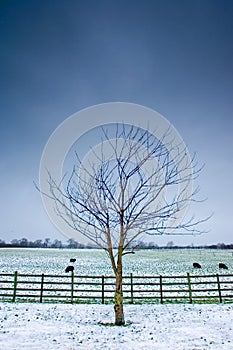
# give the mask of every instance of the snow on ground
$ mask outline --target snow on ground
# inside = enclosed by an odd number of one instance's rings
[[[7,350],[37,350],[41,349],[52,350],[101,349],[121,350],[139,349],[154,350],[203,350],[208,349],[233,350],[233,305],[125,305],[125,317],[128,325],[123,327],[100,325],[99,322],[114,322],[113,305],[84,305],[56,304],[0,303],[0,350]]]

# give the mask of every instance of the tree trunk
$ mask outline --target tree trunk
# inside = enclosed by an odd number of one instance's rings
[[[124,325],[125,324],[123,308],[123,300],[122,281],[122,268],[121,271],[118,271],[116,277],[116,282],[115,299],[115,303],[114,307],[115,313],[115,325],[120,326]]]

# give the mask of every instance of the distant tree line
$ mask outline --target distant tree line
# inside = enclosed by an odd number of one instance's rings
[[[153,243],[153,242],[148,243],[148,244],[144,242],[140,242],[138,243],[138,247],[141,249],[233,249],[233,243],[230,244],[220,243],[208,245],[198,245],[196,246],[192,244],[190,245],[182,246],[176,245],[171,241],[172,242],[168,242],[167,245],[163,246],[158,246],[158,245]]]
[[[82,249],[87,248],[89,249],[97,247],[92,244],[83,244],[78,242],[73,239],[68,239],[66,243],[65,243],[60,240],[56,239],[52,242],[50,238],[45,238],[44,240],[40,239],[38,239],[34,241],[29,240],[26,238],[22,238],[20,239],[14,239],[9,243],[5,242],[5,241],[0,239],[0,247],[10,247],[14,248],[18,247],[25,248],[57,248]]]
[[[0,247],[7,247],[18,248],[16,247],[25,248],[53,248],[66,249],[64,248],[73,249],[89,249],[97,248],[99,247],[91,243],[84,244],[80,243],[73,239],[68,239],[66,243],[65,243],[60,240],[56,239],[52,241],[50,238],[45,238],[44,240],[40,239],[33,241],[29,240],[26,238],[19,239],[14,239],[8,243],[1,239],[0,240]],[[194,246],[193,244],[184,246],[175,245],[172,240],[163,246],[158,246],[158,244],[151,242],[138,241],[133,243],[129,246],[128,251],[134,251],[142,249],[202,249],[233,249],[233,244],[226,244],[222,243],[207,245]]]

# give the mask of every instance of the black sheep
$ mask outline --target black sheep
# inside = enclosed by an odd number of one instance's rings
[[[75,258],[71,258],[70,261],[71,262],[73,263],[77,261],[76,260]]]
[[[193,268],[201,268],[201,265],[200,264],[195,262],[194,264],[193,262]]]
[[[224,263],[219,263],[219,268],[225,269],[229,269],[228,268]]]
[[[75,271],[74,270],[74,266],[67,266],[65,270],[66,273],[71,272]]]

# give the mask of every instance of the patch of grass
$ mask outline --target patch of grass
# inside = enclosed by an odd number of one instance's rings
[[[109,327],[118,327],[120,326],[117,326],[115,323],[106,322],[98,322],[98,325]],[[128,322],[123,325],[121,326],[119,327],[128,327],[128,326],[132,325],[132,322]]]
[[[203,299],[195,300],[194,298],[193,303],[194,304],[219,304],[219,299],[215,298],[209,298],[207,299]]]
[[[125,299],[124,305],[159,305],[161,300],[157,298],[153,299],[138,299],[134,298],[133,304],[130,300]],[[5,303],[34,303],[39,304],[40,302],[39,298],[15,298],[17,299],[13,302],[11,298],[2,298],[0,301]],[[210,297],[205,299],[197,298],[196,300],[194,295],[192,299],[192,304],[220,304],[219,298],[215,297]],[[93,299],[95,298],[90,299],[74,298],[72,304],[77,305],[75,304],[80,304],[87,305],[92,304],[101,305],[102,303],[100,299]],[[65,299],[61,299],[55,300],[52,298],[44,298],[41,304],[71,304],[71,300],[69,298]],[[190,304],[189,298],[179,299],[169,299],[167,298],[163,300],[163,305],[170,304]],[[223,297],[222,304],[233,304],[233,298],[227,298]],[[113,305],[113,300],[109,299],[110,300],[105,300],[104,305]]]

